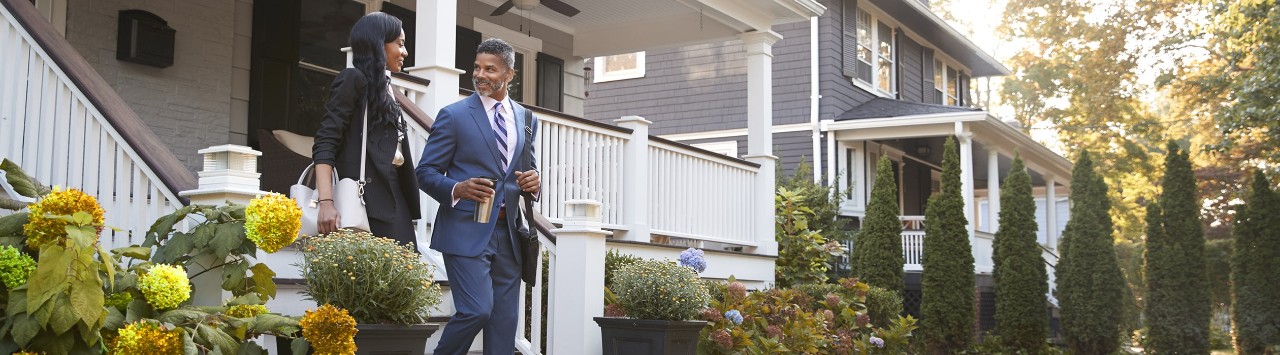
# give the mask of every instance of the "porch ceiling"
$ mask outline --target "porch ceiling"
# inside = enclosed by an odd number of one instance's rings
[[[744,32],[769,30],[772,25],[806,20],[811,16],[818,16],[826,9],[815,0],[564,0],[581,11],[576,16],[568,17],[541,6],[528,10],[513,9],[509,12],[563,31],[573,36],[573,55],[581,57],[592,57],[732,39]],[[469,0],[496,7],[506,0]]]

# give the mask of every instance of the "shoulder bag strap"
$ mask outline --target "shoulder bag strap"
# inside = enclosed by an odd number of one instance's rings
[[[523,157],[522,170],[527,172],[530,170],[533,158],[532,145],[534,144],[533,117],[532,111],[525,107],[525,129],[526,143],[523,149]],[[532,205],[533,197],[532,193],[522,192],[523,204],[526,222],[531,232],[536,233],[536,229],[532,228],[533,224],[533,209]]]
[[[365,204],[363,197],[364,187],[367,183],[366,172],[368,132],[368,104],[366,101],[363,113],[362,144],[361,145],[361,160],[358,184],[358,195],[360,196],[361,204]]]

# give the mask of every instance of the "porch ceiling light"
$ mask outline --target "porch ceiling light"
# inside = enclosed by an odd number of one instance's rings
[[[517,9],[526,10],[530,10],[539,5],[540,1],[538,0],[512,0],[514,5]]]

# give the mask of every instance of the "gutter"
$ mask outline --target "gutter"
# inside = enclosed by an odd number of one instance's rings
[[[821,135],[821,128],[819,124],[819,100],[821,96],[819,92],[818,47],[818,17],[813,15],[810,19],[810,86],[811,93],[810,98],[810,118],[812,129],[812,146],[813,178],[815,183],[820,183],[822,174]]]

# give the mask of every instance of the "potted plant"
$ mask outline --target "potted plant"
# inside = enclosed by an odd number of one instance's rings
[[[686,251],[686,254],[699,254],[695,257],[682,255],[680,264],[664,261],[644,260],[622,267],[613,278],[613,291],[616,295],[618,304],[626,317],[599,317],[593,318],[601,328],[603,354],[635,353],[639,348],[652,354],[695,354],[700,332],[707,322],[693,319],[707,306],[710,299],[709,292],[694,268],[706,268],[699,251],[694,252]]]
[[[397,244],[394,240],[376,237],[367,232],[343,230],[322,236],[308,238],[302,248],[304,258],[301,267],[307,288],[306,296],[318,304],[328,304],[348,311],[358,324],[355,339],[358,354],[385,353],[424,353],[427,340],[439,328],[439,324],[426,324],[428,313],[441,301],[441,290],[432,280],[432,268],[410,247]]]

